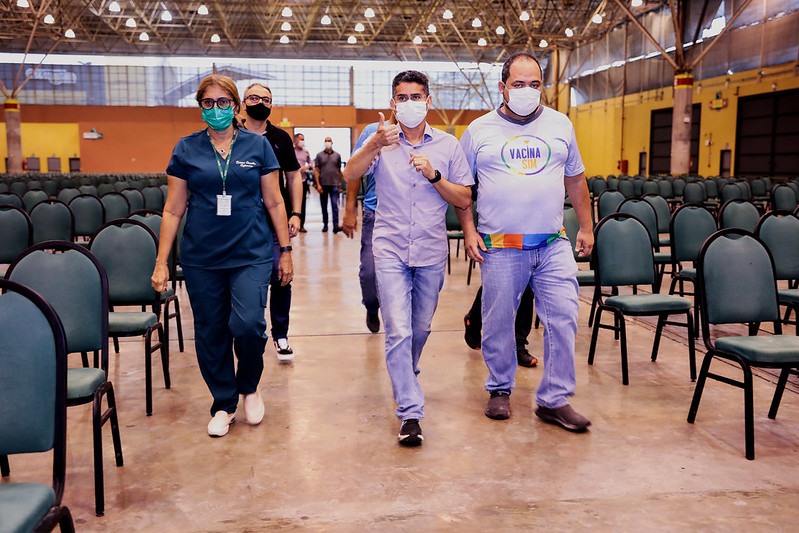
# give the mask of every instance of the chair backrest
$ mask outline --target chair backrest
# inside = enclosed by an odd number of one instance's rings
[[[563,214],[563,225],[570,242],[575,259],[579,262],[585,262],[590,261],[590,257],[582,257],[578,256],[578,252],[575,251],[576,245],[576,238],[580,228],[578,217],[573,207],[565,207]]]
[[[657,218],[658,233],[669,233],[669,221],[671,216],[671,212],[667,201],[662,197],[656,194],[648,194],[642,198],[651,205],[655,210]]]
[[[0,455],[53,451],[53,486],[56,497],[55,504],[60,504],[63,493],[66,457],[66,353],[64,332],[59,319],[52,307],[31,289],[5,279],[0,279],[0,288],[4,292],[0,297],[0,398]]]
[[[655,280],[655,267],[650,234],[644,224],[633,215],[625,213],[614,213],[600,220],[595,229],[594,264],[598,284],[602,286],[621,286],[626,285],[653,284]]]
[[[120,192],[129,188],[130,188],[130,184],[126,181],[123,181],[119,180],[121,181],[116,181],[114,184],[114,189],[118,192]]]
[[[36,205],[41,202],[49,199],[49,195],[45,191],[40,189],[34,190],[29,190],[22,196],[25,209],[28,213],[31,213],[32,209]]]
[[[753,195],[757,197],[762,197],[767,196],[768,192],[767,188],[766,183],[762,178],[756,178],[752,180],[751,179],[750,184],[751,190]]]
[[[98,195],[98,190],[96,189],[98,188],[93,185],[82,185],[77,189],[83,194],[87,194]]]
[[[702,203],[706,200],[705,196],[705,192],[702,186],[697,182],[693,182],[691,183],[687,183],[683,191],[683,199],[685,203]]]
[[[771,203],[772,209],[778,210],[793,211],[797,206],[798,202],[797,197],[793,189],[786,184],[780,184],[773,189]]]
[[[625,199],[624,195],[620,192],[616,190],[612,190],[608,189],[600,194],[597,200],[598,217],[601,219],[610,214],[616,212],[618,207]]]
[[[19,195],[21,198],[28,190],[26,182],[22,181],[14,181],[9,186],[9,191]]]
[[[461,231],[462,229],[454,207],[452,204],[448,204],[446,212],[446,231]]]
[[[633,196],[643,196],[643,186],[645,182],[645,179],[639,176],[632,179],[633,183]]]
[[[151,230],[142,222],[129,219],[122,219],[105,223],[90,240],[89,249],[100,261],[105,269],[108,279],[110,305],[153,304],[159,297],[152,287],[150,278],[154,267],[157,253],[157,239]]]
[[[707,208],[700,204],[684,204],[673,213],[670,222],[670,237],[672,262],[679,262],[688,261],[695,262],[702,246],[706,239],[717,230],[716,220]]]
[[[103,351],[102,369],[107,371],[108,325],[108,284],[105,272],[99,261],[85,247],[67,241],[51,241],[35,245],[23,252],[10,266],[6,274],[6,278],[31,288],[45,298],[55,310],[61,320],[66,338],[67,353]]]
[[[115,192],[109,192],[102,196],[101,199],[105,209],[105,223],[109,222],[113,220],[126,218],[130,212],[130,205],[126,197],[119,193]]]
[[[673,192],[676,197],[682,197],[685,187],[687,183],[685,179],[681,178],[675,178],[672,182]]]
[[[142,189],[142,193],[144,201],[144,208],[160,211],[163,210],[164,202],[165,197],[159,187],[148,186]]]
[[[8,184],[4,181],[0,180],[0,193],[8,192],[9,190]]]
[[[799,218],[788,211],[777,210],[766,213],[759,221],[754,234],[765,243],[772,255],[775,266],[777,280],[799,280]]]
[[[633,181],[629,179],[624,179],[619,181],[618,186],[618,190],[626,197],[624,198],[629,198],[635,196],[635,187]]]
[[[740,228],[753,233],[760,217],[760,213],[752,203],[743,199],[733,199],[724,203],[720,209],[718,216],[719,226],[720,229],[729,228]]]
[[[777,321],[779,317],[777,289],[773,260],[765,244],[748,231],[738,228],[727,228],[713,234],[703,245],[698,258],[697,272],[704,337],[707,345],[709,338],[708,324],[720,324]]]
[[[671,181],[667,179],[662,179],[657,182],[658,186],[658,191],[659,195],[667,199],[670,199],[674,197],[673,185]]]
[[[136,178],[129,182],[129,188],[135,189],[139,191],[142,191],[145,186],[145,182],[144,182],[140,179]]]
[[[36,205],[30,213],[30,216],[34,231],[33,236],[33,244],[50,240],[60,240],[71,241],[74,237],[74,217],[70,208],[64,203],[58,200],[47,200]]]
[[[0,210],[0,243],[0,264],[6,264],[10,263],[22,252],[32,244],[33,234],[33,226],[29,215],[21,208],[9,205],[5,205]]]
[[[642,195],[655,194],[659,194],[659,189],[657,181],[653,180],[646,180],[642,186]]]
[[[61,178],[58,183],[58,186],[59,190],[66,188],[74,188],[75,186],[75,180],[74,182],[72,178]]]
[[[718,187],[718,183],[713,179],[705,179],[704,182],[706,193],[708,199],[717,199],[719,192]]]
[[[42,189],[46,191],[50,197],[56,197],[58,190],[58,185],[56,181],[52,179],[48,179],[42,182]]]
[[[95,233],[105,222],[105,208],[102,202],[97,196],[89,194],[83,194],[74,198],[69,202],[69,206],[73,213],[75,221],[75,235],[89,237]]]
[[[141,191],[137,189],[133,188],[129,188],[122,191],[121,190],[121,194],[127,198],[130,208],[130,213],[145,208],[144,197]]]
[[[617,211],[621,213],[625,213],[633,215],[641,221],[645,226],[650,235],[652,242],[652,247],[656,249],[659,248],[658,225],[657,216],[654,208],[651,204],[644,200],[639,198],[629,198],[620,204]]]
[[[611,190],[618,190],[619,179],[615,176],[609,175],[606,180],[608,189]]]
[[[70,201],[81,194],[81,192],[79,189],[72,187],[68,188],[65,188],[60,191],[57,196],[57,199],[65,203],[69,204]]]
[[[727,183],[721,187],[721,198],[722,203],[726,203],[730,200],[737,199],[744,199],[744,193],[737,183]]]
[[[742,192],[743,196],[742,197],[747,200],[752,201],[752,192],[749,180],[743,178],[736,181],[736,183]]]
[[[115,192],[115,188],[113,184],[109,183],[102,183],[97,186],[97,192],[98,196],[102,196],[108,193],[109,192]]]
[[[0,192],[0,205],[12,205],[21,209],[24,209],[24,203],[21,196],[13,192]]]
[[[608,188],[607,183],[605,179],[598,176],[592,183],[592,188],[591,190],[594,196],[597,197]]]

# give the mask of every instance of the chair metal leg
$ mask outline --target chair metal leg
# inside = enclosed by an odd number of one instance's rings
[[[784,368],[781,372],[778,381],[772,401],[768,415],[768,418],[775,419],[790,372],[790,368]]]
[[[600,321],[601,319],[602,307],[599,307],[594,318],[591,340],[589,349],[588,364],[593,365]]]
[[[8,477],[10,474],[10,467],[7,455],[0,455],[0,474],[3,477]]]
[[[116,354],[119,354],[119,341],[118,337],[114,336],[113,338],[112,336],[114,348]]]
[[[663,328],[665,324],[667,315],[661,313],[658,318],[654,340],[653,345],[651,356],[651,360],[654,362],[656,360]]]
[[[152,329],[150,329],[145,336],[145,378],[146,412],[147,417],[152,415],[152,362],[151,358],[152,354],[152,340],[151,342]]]
[[[622,313],[614,311],[615,319],[619,329],[621,348],[622,379],[623,385],[629,385],[627,350],[626,335],[626,322]]]
[[[95,499],[95,506],[96,516],[100,517],[104,515],[104,481],[102,455],[102,392],[99,390],[95,392],[93,401],[92,424],[93,444]]]
[[[691,381],[696,381],[696,366],[695,343],[695,338],[698,332],[693,327],[693,319],[691,311],[686,312],[687,322],[686,324],[688,329],[689,343],[689,355],[690,377]]]
[[[171,389],[171,380],[169,372],[169,348],[166,342],[166,337],[163,326],[159,324],[158,327],[158,332],[160,344],[160,350],[162,366],[162,372],[163,370],[165,389]]]
[[[89,368],[88,352],[81,352],[81,356],[82,364],[84,368]]]
[[[175,303],[175,312],[172,317],[176,318],[179,349],[180,353],[184,352],[184,343],[182,323],[179,301],[176,298]],[[468,273],[471,274],[471,272]]]
[[[709,368],[713,358],[712,352],[708,352],[703,359],[703,363],[698,376],[692,401],[689,410],[687,421],[693,424],[695,421],[703,390],[708,374]]]
[[[744,373],[744,399],[745,421],[745,432],[746,458],[753,461],[755,457],[754,444],[754,430],[753,383],[751,369],[748,364],[742,362],[742,369]]]
[[[110,423],[115,456],[116,467],[120,467],[124,465],[121,442],[117,410],[113,386],[110,381],[108,383],[109,387],[106,393],[106,399],[108,404],[107,417]]]

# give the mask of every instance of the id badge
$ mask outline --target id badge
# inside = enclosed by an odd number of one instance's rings
[[[232,196],[226,194],[217,195],[217,216],[231,216]]]

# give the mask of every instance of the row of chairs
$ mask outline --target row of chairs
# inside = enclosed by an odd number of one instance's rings
[[[159,186],[167,183],[167,178],[165,174],[83,174],[66,176],[59,173],[27,173],[22,175],[14,174],[0,174],[0,192],[12,191],[21,195],[28,190],[39,189],[45,190],[52,196],[56,196],[59,191],[65,188],[77,188],[83,186],[92,186],[99,187],[110,184],[113,189],[119,190],[120,187],[141,189],[148,186]]]
[[[150,186],[139,189],[129,187],[116,189],[111,184],[104,184],[108,187],[87,185],[76,188],[64,188],[55,196],[42,189],[32,189],[21,194],[11,191],[0,192],[0,203],[16,205],[30,212],[34,206],[43,201],[56,199],[68,205],[76,196],[87,195],[102,198],[108,195],[119,194],[125,197],[131,210],[135,210],[144,208],[162,210],[167,192],[167,186]]]
[[[98,517],[104,513],[104,496],[101,427],[110,420],[117,467],[124,465],[113,387],[108,378],[109,337],[113,339],[118,354],[118,337],[140,336],[144,338],[145,394],[145,409],[148,416],[152,414],[152,355],[160,353],[165,388],[171,388],[169,372],[169,317],[177,318],[180,349],[183,350],[179,305],[173,288],[164,295],[156,293],[150,285],[150,276],[157,252],[157,238],[154,231],[160,224],[160,214],[150,213],[112,221],[102,226],[90,240],[88,247],[66,241],[47,241],[27,249],[13,261],[6,272],[6,279],[33,288],[53,306],[61,320],[66,338],[66,353],[81,353],[84,366],[67,370],[67,405],[93,404],[94,471],[95,479],[95,506]],[[6,452],[0,446],[0,468],[4,477],[11,474]],[[94,353],[93,367],[89,363],[89,351]],[[101,400],[106,397],[107,408],[103,410]],[[175,304],[174,314],[169,311],[169,304]],[[130,310],[131,305],[142,310]]]

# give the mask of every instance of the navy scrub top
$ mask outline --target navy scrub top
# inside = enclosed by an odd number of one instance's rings
[[[232,196],[232,211],[230,216],[217,216],[217,195],[222,194],[222,180],[216,160],[215,150],[205,129],[182,138],[176,145],[166,172],[170,175],[186,181],[190,195],[185,229],[181,244],[181,263],[189,267],[213,269],[234,268],[269,262],[273,259],[272,235],[268,226],[260,186],[262,176],[280,168],[272,149],[265,137],[239,128],[229,156],[231,158],[225,186],[227,195]],[[223,169],[226,164],[220,159]]]

